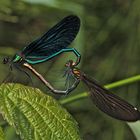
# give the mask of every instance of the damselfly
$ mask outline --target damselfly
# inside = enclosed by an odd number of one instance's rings
[[[80,57],[81,57],[77,50],[74,48],[67,48],[75,38],[78,32],[79,32],[80,24],[80,20],[77,16],[71,15],[66,17],[58,23],[53,27],[46,33],[41,37],[37,39],[31,43],[21,51],[14,55],[14,56],[10,61],[10,58],[8,57],[4,58],[3,62],[4,64],[9,63],[10,63],[10,68],[12,69],[13,66],[22,71],[23,71],[30,77],[28,73],[21,68],[21,66],[23,66],[29,69],[47,86],[55,93],[67,93],[72,90],[75,86],[72,88],[65,91],[63,91],[55,90],[39,73],[30,65],[36,64],[47,61],[48,60],[64,52],[72,52],[76,55],[77,59],[74,65],[78,65],[80,61]]]
[[[78,84],[81,81],[88,87],[90,95],[94,103],[97,107],[98,108],[102,111],[108,115],[112,117],[120,120],[133,122],[134,121],[140,120],[140,113],[137,108],[136,108],[127,102],[116,95],[115,95],[105,88],[99,84],[94,80],[87,76],[86,74],[76,67],[75,66],[72,60],[69,60],[66,64],[66,66],[68,69],[67,73],[75,78]]]

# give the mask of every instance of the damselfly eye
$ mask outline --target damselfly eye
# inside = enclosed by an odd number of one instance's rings
[[[9,57],[5,57],[3,60],[3,64],[7,64],[10,60],[10,58]]]

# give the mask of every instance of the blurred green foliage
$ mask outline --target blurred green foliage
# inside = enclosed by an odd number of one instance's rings
[[[82,24],[80,32],[72,45],[80,52],[82,56],[81,69],[102,83],[105,84],[135,75],[139,74],[140,64],[139,66],[140,58],[140,5],[140,0],[111,0],[107,1],[99,0],[75,0],[70,1],[66,0],[61,1],[57,0],[27,0],[23,1],[13,0],[0,0],[0,57],[1,61],[4,56],[8,56],[12,57],[13,55],[31,42],[45,32],[64,17],[71,14],[77,14],[81,19]],[[128,126],[124,122],[118,121],[107,116],[95,108],[90,98],[69,104],[66,106],[76,119],[79,122],[81,134],[85,140],[100,140],[104,139],[111,140],[134,140],[135,138]],[[36,69],[59,88],[65,82],[61,77],[63,74],[64,63],[70,58],[75,58],[67,53],[42,64],[36,66]],[[124,98],[134,105],[140,106],[139,100],[140,98],[140,83],[139,82],[113,90],[115,93]],[[14,81],[26,84],[32,85],[28,78],[24,75],[16,71],[12,77],[8,77],[10,81]],[[10,140],[8,134],[12,140],[18,139],[11,127],[4,123],[3,127],[7,135],[7,140]],[[9,68],[0,63],[0,82],[8,75]],[[33,85],[38,87],[42,90],[47,91],[40,81],[33,76]],[[76,94],[86,90],[81,83],[79,88],[71,94]]]

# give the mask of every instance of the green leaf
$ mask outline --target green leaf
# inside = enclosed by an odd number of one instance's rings
[[[0,87],[0,107],[2,114],[6,119],[10,125],[11,125],[15,128],[17,133],[20,134],[21,137],[26,140],[80,140],[80,137],[76,121],[73,118],[67,111],[58,104],[56,100],[51,97],[44,94],[38,89],[33,88],[25,86],[18,84],[2,84]]]
[[[4,133],[1,127],[0,128],[0,140],[4,140]]]
[[[138,140],[140,140],[140,122],[138,121],[134,123],[128,123],[129,127],[130,127],[134,134],[137,139]]]

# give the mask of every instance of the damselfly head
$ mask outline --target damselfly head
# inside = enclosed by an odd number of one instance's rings
[[[4,57],[3,60],[3,64],[6,64],[10,62],[10,57]]]

